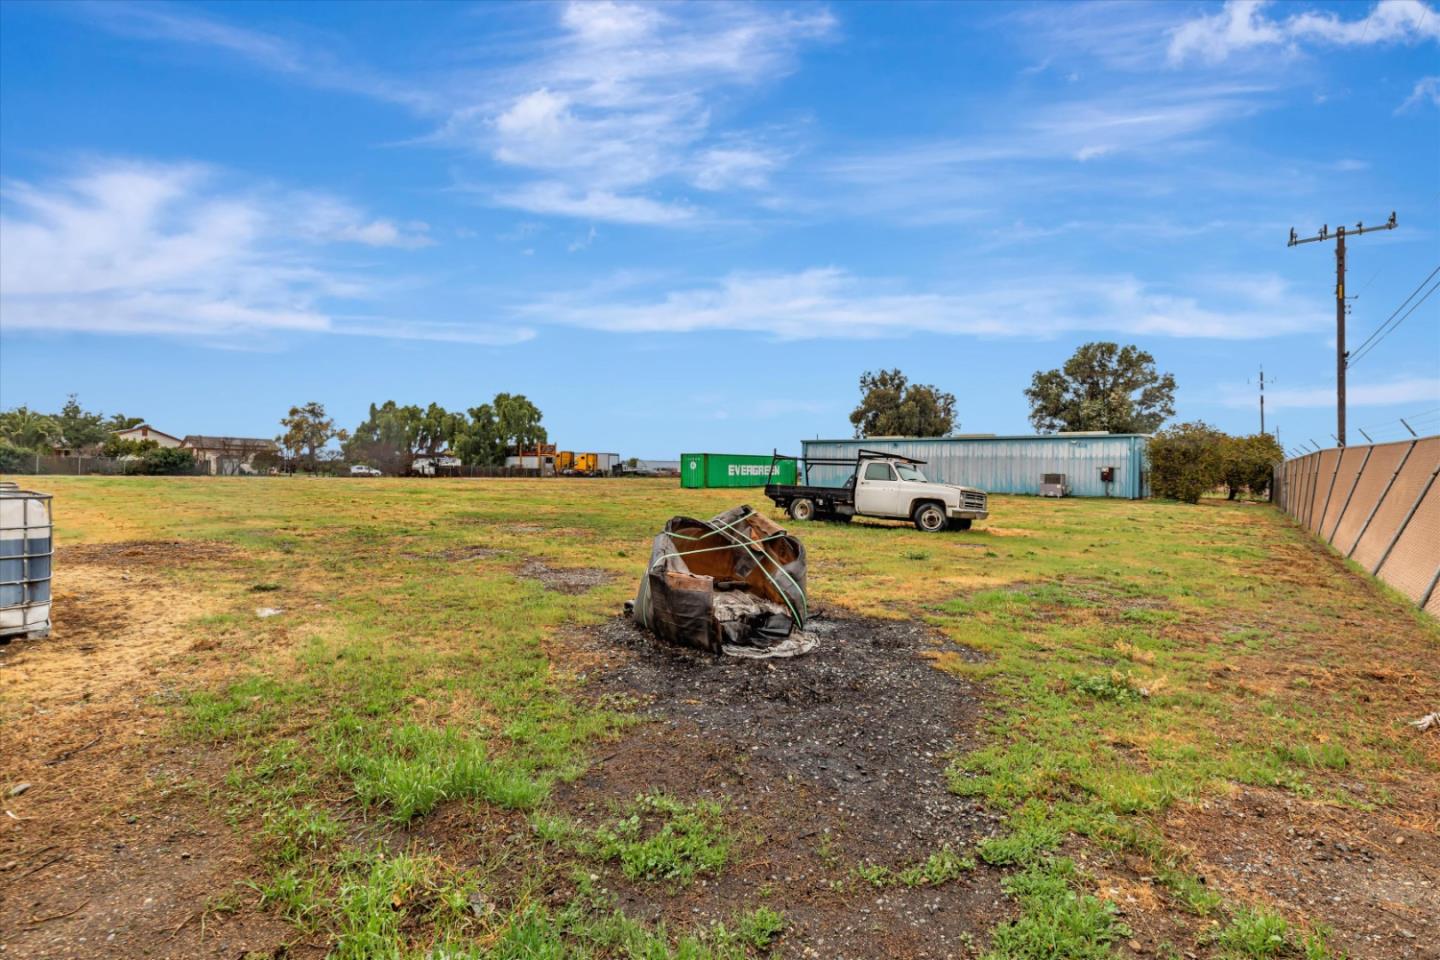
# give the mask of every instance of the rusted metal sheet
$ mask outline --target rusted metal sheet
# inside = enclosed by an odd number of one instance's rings
[[[732,655],[790,655],[808,650],[812,642],[800,635],[807,619],[806,560],[803,543],[749,506],[739,506],[705,521],[681,516],[673,517],[653,542],[651,558],[634,601],[626,606],[638,622],[666,642]]]

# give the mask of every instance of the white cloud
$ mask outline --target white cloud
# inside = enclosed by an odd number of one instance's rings
[[[1346,398],[1348,406],[1385,406],[1411,404],[1429,401],[1440,401],[1440,377],[1402,377],[1386,382],[1358,382],[1352,379],[1347,382]],[[1305,409],[1335,407],[1336,399],[1336,386],[1332,383],[1328,385],[1305,386],[1281,389],[1267,388],[1265,396],[1267,409]],[[1257,401],[1254,386],[1227,384],[1222,387],[1224,405],[1232,407],[1243,408],[1253,406]]]
[[[622,194],[604,190],[578,190],[560,182],[543,181],[526,184],[511,190],[501,191],[492,195],[496,203],[537,214],[564,216],[631,224],[669,226],[684,224],[697,216],[694,207],[681,203],[670,203],[632,194]]]
[[[780,159],[773,154],[754,147],[716,147],[701,151],[695,158],[692,181],[697,187],[709,191],[717,191],[738,188],[757,190],[763,189],[767,184],[770,173],[779,165]]]
[[[1407,111],[1413,107],[1428,104],[1433,106],[1440,107],[1440,76],[1426,76],[1417,81],[1410,95],[1396,110],[1396,114]]]
[[[1070,276],[1028,277],[1022,282],[999,281],[962,292],[915,292],[889,283],[859,278],[837,268],[816,268],[795,273],[730,275],[711,285],[671,291],[649,299],[617,299],[594,290],[550,297],[521,308],[520,315],[530,322],[561,324],[622,333],[680,333],[715,330],[755,332],[786,340],[897,337],[921,332],[992,337],[1047,337],[1073,331],[1108,331],[1172,337],[1259,338],[1312,329],[1324,314],[1320,306],[1294,293],[1281,279],[1266,276],[1232,279],[1224,287],[1206,286],[1214,304],[1202,304],[1193,295],[1154,287],[1130,276]]]
[[[76,331],[197,337],[216,341],[279,333],[338,333],[487,342],[495,336],[485,328],[368,320],[358,324],[332,314],[331,305],[368,298],[374,292],[358,273],[335,267],[327,255],[336,243],[357,243],[373,246],[412,245],[424,236],[421,227],[372,218],[342,201],[311,193],[284,192],[269,186],[241,187],[229,184],[220,171],[195,165],[154,165],[114,161],[97,163],[67,179],[47,183],[7,182],[0,191],[0,324],[8,331]]]
[[[733,137],[720,137],[716,120],[731,93],[775,79],[792,69],[798,44],[827,34],[834,22],[823,9],[797,14],[766,6],[728,5],[673,7],[619,3],[572,3],[561,10],[561,34],[525,63],[487,78],[485,86],[498,92],[479,102],[465,102],[453,109],[435,139],[483,152],[499,163],[541,179],[492,192],[493,202],[538,213],[657,225],[676,225],[690,220],[694,212],[685,202],[656,199],[658,184],[688,182],[704,190],[761,190],[780,156]]]
[[[1421,0],[1380,0],[1366,16],[1348,20],[1333,12],[1304,11],[1281,19],[1268,17],[1264,9],[1272,5],[1266,0],[1228,0],[1221,12],[1191,19],[1171,30],[1168,57],[1172,65],[1195,59],[1213,64],[1222,61],[1237,53],[1260,48],[1296,49],[1305,42],[1337,46],[1353,46],[1365,44],[1415,43],[1440,39],[1440,17]]]

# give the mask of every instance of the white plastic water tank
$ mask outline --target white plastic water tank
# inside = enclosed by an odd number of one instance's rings
[[[48,635],[50,629],[51,585],[53,538],[50,495],[22,490],[14,482],[0,482],[0,642],[17,637]]]

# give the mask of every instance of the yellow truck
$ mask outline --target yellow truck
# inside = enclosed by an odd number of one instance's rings
[[[594,477],[611,475],[616,472],[621,462],[619,454],[611,453],[579,452],[561,451],[556,453],[556,472],[561,475]]]

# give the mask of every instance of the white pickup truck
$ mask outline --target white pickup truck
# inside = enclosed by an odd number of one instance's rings
[[[920,468],[925,462],[882,452],[861,450],[856,460],[784,457],[776,454],[775,459],[795,459],[802,467],[801,474],[808,482],[794,484],[767,484],[765,495],[797,521],[825,519],[847,522],[857,516],[910,520],[922,532],[969,529],[974,520],[988,518],[988,495],[982,490],[957,485],[930,483]],[[811,485],[808,480],[811,467],[854,467],[848,479],[840,486]]]

